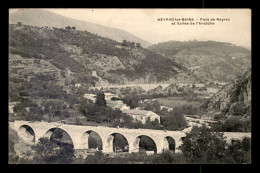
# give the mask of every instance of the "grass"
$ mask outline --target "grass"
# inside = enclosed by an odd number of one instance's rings
[[[190,101],[186,99],[184,99],[177,97],[169,97],[165,98],[157,98],[158,102],[163,105],[168,107],[173,108],[185,105],[192,105],[192,107],[200,107],[202,103],[199,101]]]

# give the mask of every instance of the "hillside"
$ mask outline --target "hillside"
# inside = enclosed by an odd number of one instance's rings
[[[234,81],[235,77],[240,76],[246,72],[251,66],[251,51],[245,48],[228,43],[211,41],[198,41],[185,41],[184,42],[178,41],[172,41],[161,43],[148,47],[148,49],[154,52],[159,53],[165,56],[170,58],[181,65],[187,68],[189,72],[194,74],[203,82],[211,82],[215,81],[222,82],[229,82]]]
[[[9,51],[11,55],[20,55],[23,59],[32,60],[48,63],[60,70],[64,78],[69,75],[74,77],[77,82],[95,85],[98,85],[106,83],[118,84],[141,83],[174,82],[188,83],[197,80],[191,75],[186,73],[186,69],[181,66],[170,59],[145,49],[136,43],[128,42],[120,43],[110,39],[102,37],[96,34],[91,33],[87,31],[80,31],[73,29],[34,27],[36,26],[20,25],[10,25],[9,30]]]
[[[247,71],[243,76],[239,77],[232,82],[226,85],[211,98],[204,106],[207,110],[209,113],[205,116],[212,116],[218,114],[224,117],[231,116],[251,116],[251,71]]]
[[[127,40],[132,42],[139,43],[144,47],[147,47],[151,45],[151,44],[137,37],[132,34],[122,30],[114,28],[110,28],[105,26],[100,25],[84,21],[77,20],[66,17],[50,12],[46,10],[32,9],[23,9],[9,14],[9,23],[11,24],[15,24],[18,22],[22,22],[23,24],[42,27],[48,26],[49,27],[64,28],[67,26],[76,27],[78,31],[79,30],[83,31],[86,30],[93,33],[97,34],[103,37],[107,37],[116,41],[122,42],[122,40]]]

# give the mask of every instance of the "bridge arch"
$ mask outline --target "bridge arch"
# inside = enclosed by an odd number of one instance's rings
[[[100,134],[93,130],[87,130],[89,131],[85,131],[83,135],[81,136],[80,141],[80,147],[81,149],[98,148],[98,150],[102,150],[103,142],[101,137]]]
[[[169,150],[175,152],[176,143],[174,138],[169,136],[166,136],[163,140],[163,150]]]
[[[105,146],[111,149],[108,150],[115,152],[129,152],[129,143],[127,139],[123,134],[115,132],[116,133],[112,133],[107,137],[105,142],[106,142]]]
[[[157,146],[155,140],[151,137],[147,135],[142,135],[138,136],[134,139],[133,144],[133,151],[131,152],[139,152],[140,150],[141,148],[141,150],[150,151],[154,151],[154,153],[157,153]]]
[[[35,133],[32,127],[28,125],[23,125],[19,127],[18,132],[18,136],[23,140],[28,143],[33,143],[31,142],[35,143]]]
[[[54,127],[48,130],[47,131],[44,135],[43,137],[47,138],[52,141],[57,143],[58,144],[62,144],[60,143],[72,145],[74,149],[74,143],[71,136],[65,129],[58,127]]]

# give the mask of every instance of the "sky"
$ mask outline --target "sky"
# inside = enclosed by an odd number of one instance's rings
[[[172,40],[181,41],[197,40],[202,41],[212,40],[216,41],[227,42],[241,46],[251,47],[251,9],[44,9],[52,12],[75,19],[94,23],[110,27],[124,30],[133,34],[138,37],[151,43],[155,44]],[[172,22],[168,21],[158,21],[158,18],[193,18],[196,22],[200,22],[200,18],[207,19],[215,18],[228,19],[230,20],[225,22],[215,21],[215,25],[172,25]]]

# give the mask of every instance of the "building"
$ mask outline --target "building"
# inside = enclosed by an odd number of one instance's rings
[[[96,95],[92,94],[90,94],[86,93],[84,96],[84,98],[92,100],[94,103],[96,100]]]
[[[173,108],[171,108],[164,106],[160,106],[160,110],[161,110],[165,109],[169,112],[173,111]]]
[[[81,85],[80,83],[76,83],[75,86],[76,87],[78,88],[82,86]]]
[[[115,109],[120,109],[121,111],[124,110],[129,110],[131,108],[125,104],[122,105],[117,105],[112,108]]]
[[[9,110],[10,115],[11,114],[14,114],[14,106],[20,102],[9,102],[8,106]]]
[[[160,116],[155,113],[151,111],[143,110],[127,109],[123,110],[122,111],[122,112],[130,116],[135,120],[140,121],[144,124],[145,124],[147,119],[150,118],[151,121],[155,121],[155,119],[159,119],[158,120],[160,124]]]
[[[122,102],[124,101],[118,100],[116,101],[110,100],[107,101],[107,106],[108,106],[114,109],[120,109],[121,111],[125,109],[129,109],[131,108]]]
[[[119,97],[115,94],[111,93],[104,93],[105,97],[105,100],[110,100],[114,97]]]

